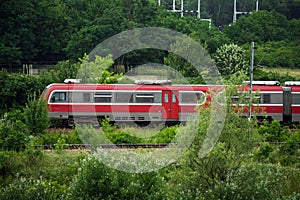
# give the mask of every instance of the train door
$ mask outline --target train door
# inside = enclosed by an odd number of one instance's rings
[[[283,89],[283,110],[282,114],[283,114],[282,118],[284,122],[288,123],[292,122],[292,97],[291,88],[289,87],[285,87],[281,88]]]
[[[172,121],[178,121],[179,113],[178,115],[179,111],[178,96],[178,91],[170,90],[163,90],[162,95],[162,102],[164,110],[163,115],[163,119],[166,119]]]

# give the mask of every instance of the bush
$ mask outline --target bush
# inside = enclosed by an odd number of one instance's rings
[[[44,99],[40,99],[38,98],[34,95],[32,99],[28,103],[25,109],[24,110],[25,121],[28,128],[31,134],[36,135],[45,131],[50,125],[50,120],[48,114],[48,110],[46,101]]]
[[[56,144],[58,140],[64,140],[65,142],[65,144],[82,144],[82,142],[76,130],[67,131],[63,129],[61,129],[57,131],[56,130],[52,131],[47,131],[38,135],[33,138],[32,137],[32,142],[36,145],[51,145]]]
[[[170,143],[174,138],[177,132],[178,126],[172,126],[170,127],[166,127],[160,131],[160,132],[156,134],[150,139],[150,143],[158,144],[161,143]]]
[[[272,157],[272,153],[274,153],[276,149],[274,149],[276,148],[268,143],[264,143],[266,144],[262,144],[259,148],[255,155],[255,158],[260,162],[270,162],[270,161],[272,162],[274,158]]]
[[[17,152],[13,151],[0,151],[0,181],[1,185],[5,185],[9,183],[13,178],[14,174],[21,168],[22,162],[18,157],[17,154],[18,156]]]
[[[34,148],[26,148],[26,150],[22,152],[8,151],[0,151],[0,179],[0,183],[4,185],[6,185],[12,182],[16,176],[21,173],[23,169],[30,169],[30,170],[35,167],[38,167],[42,159],[42,155],[43,155],[41,151],[33,149]]]
[[[18,120],[14,121],[6,120],[8,119],[3,119],[0,123],[0,150],[12,150],[19,151],[24,150],[29,140],[28,136],[26,132],[26,127],[24,123]]]
[[[60,185],[55,182],[45,180],[41,179],[36,180],[24,178],[17,178],[13,183],[6,187],[2,189],[0,195],[0,199],[7,200],[15,199],[30,200],[36,199],[36,200],[40,199],[41,200],[47,199],[52,200],[60,199],[64,196],[67,191],[65,187]]]
[[[258,132],[266,138],[264,139],[268,142],[284,142],[288,138],[287,133],[287,129],[282,127],[279,121],[275,120],[270,123],[266,123],[263,125],[259,127]]]
[[[164,186],[163,178],[156,172],[141,174],[135,174],[127,173],[115,170],[108,167],[101,163],[93,157],[89,157],[87,160],[83,160],[82,166],[79,170],[78,175],[74,181],[71,189],[69,199],[163,199],[166,197],[163,192]]]

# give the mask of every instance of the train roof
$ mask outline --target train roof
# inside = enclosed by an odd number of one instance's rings
[[[180,90],[200,90],[205,91],[211,88],[222,89],[226,85],[200,85],[176,84],[172,85],[171,81],[167,80],[148,80],[136,81],[135,84],[99,84],[81,83],[81,80],[77,79],[67,79],[62,83],[54,83],[47,86],[49,88],[60,90],[161,90],[165,89]],[[278,81],[253,81],[252,87],[254,91],[258,90],[262,91],[266,90],[273,91],[282,91],[282,87],[285,87],[285,86],[280,86]],[[288,87],[300,88],[300,82],[292,82],[290,81],[285,83],[286,87]],[[249,90],[249,83],[250,82],[243,82],[248,85],[241,86],[240,90]]]

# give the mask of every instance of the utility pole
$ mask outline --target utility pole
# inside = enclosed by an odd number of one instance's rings
[[[250,120],[252,117],[252,90],[253,86],[252,84],[253,80],[254,62],[254,51],[255,47],[254,42],[251,42],[251,49],[250,64],[250,90],[249,88],[250,95],[249,110],[249,114],[248,119]]]
[[[200,0],[198,0],[198,5],[197,14],[197,18],[201,19],[200,18],[201,15],[200,14],[201,11],[200,10],[201,7],[200,6]]]
[[[181,17],[185,16],[184,15],[184,11],[186,13],[197,13],[197,18],[201,20],[202,21],[207,21],[209,24],[209,30],[211,27],[212,23],[212,19],[202,19],[201,16],[201,0],[197,0],[198,2],[197,10],[184,10],[184,0],[181,0],[180,2],[181,6],[180,4],[180,9],[178,10],[176,10],[176,0],[173,0],[172,3],[172,9],[168,11],[179,13],[180,13]],[[158,0],[158,5],[161,6],[161,0]]]
[[[237,16],[236,11],[237,13],[236,8],[236,0],[234,0],[234,10],[233,19],[233,23],[237,22],[236,21],[236,14]]]
[[[237,15],[239,14],[243,15],[241,14],[251,14],[251,12],[241,12],[237,11],[237,0],[234,0],[234,4],[233,13],[234,11],[233,18],[233,23],[235,23],[237,19]],[[256,2],[256,10],[257,12],[259,8],[258,7],[258,0]]]

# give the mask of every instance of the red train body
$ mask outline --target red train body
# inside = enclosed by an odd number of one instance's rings
[[[189,115],[195,112],[197,106],[205,106],[212,100],[208,92],[212,89],[216,90],[222,86],[196,85],[172,85],[167,82],[159,82],[152,84],[147,83],[141,84],[91,84],[73,83],[49,84],[41,96],[48,101],[48,112],[51,119],[59,119],[69,123],[75,119],[96,119],[100,121],[105,118],[109,118],[111,121],[134,122],[140,123],[155,122],[183,122],[187,120]],[[258,116],[267,116],[271,119],[282,121],[300,121],[300,86],[294,85],[290,82],[288,86],[271,85],[263,84],[257,85],[253,84],[253,91],[260,93],[256,96],[258,103],[252,106],[252,110],[263,110],[264,114],[258,114]],[[248,91],[250,86],[245,86],[243,90]],[[246,109],[243,115],[248,115]],[[233,99],[239,97],[232,97]]]

